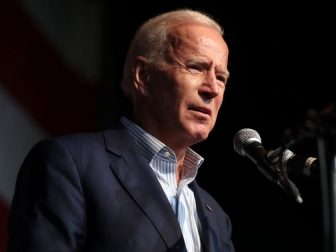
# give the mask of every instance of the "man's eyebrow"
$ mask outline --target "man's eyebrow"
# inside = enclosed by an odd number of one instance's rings
[[[213,63],[212,61],[207,59],[208,58],[202,57],[192,57],[194,58],[186,59],[184,64],[180,60],[179,63],[184,65],[191,64],[199,64],[204,66],[208,66],[210,67]],[[228,77],[230,76],[230,72],[225,68],[220,66],[216,66],[215,69],[218,73],[222,74]]]
[[[219,73],[225,75],[227,76],[225,77],[229,77],[230,76],[230,72],[227,70],[223,70],[219,69]]]
[[[231,76],[230,75],[230,73],[227,68],[220,66],[216,66],[215,69],[219,74],[222,74],[226,76],[227,77]]]

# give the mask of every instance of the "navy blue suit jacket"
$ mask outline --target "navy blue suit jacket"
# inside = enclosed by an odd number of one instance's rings
[[[85,133],[68,135],[42,141],[35,145],[27,156],[19,172],[10,214],[9,229],[10,237],[8,251],[55,252],[81,251],[100,252],[124,252],[128,251],[145,252],[186,251],[181,231],[176,217],[161,187],[151,169],[144,159],[137,145],[133,142],[126,129],[119,125],[118,126],[100,133]],[[231,237],[231,225],[228,217],[216,201],[195,182],[189,185],[194,192],[199,216],[202,227],[201,236],[203,251],[212,252],[234,252]]]

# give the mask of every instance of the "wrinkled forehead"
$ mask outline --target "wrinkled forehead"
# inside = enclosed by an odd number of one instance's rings
[[[206,24],[194,22],[177,22],[170,25],[169,26],[167,30],[167,36],[177,36],[182,34],[187,31],[192,31],[203,30],[210,30],[213,32],[218,34],[218,36],[222,37],[222,35],[221,30],[220,30],[215,26],[210,24]]]
[[[174,25],[169,28],[166,35],[167,42],[169,46],[171,46],[175,48],[180,46],[184,44],[198,44],[202,45],[211,44],[216,44],[226,50],[228,49],[223,37],[220,31],[213,26],[195,23],[185,23],[178,25]]]
[[[202,57],[202,56],[217,59],[217,61],[227,61],[228,53],[228,47],[221,34],[218,30],[210,26],[201,25],[197,24],[182,24],[184,25],[172,27],[167,35],[168,49],[169,53],[178,54],[182,53],[185,54],[194,54],[195,56]]]

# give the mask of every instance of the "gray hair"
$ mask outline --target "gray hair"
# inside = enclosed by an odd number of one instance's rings
[[[154,17],[148,20],[139,27],[132,40],[125,60],[123,76],[121,85],[126,96],[130,96],[131,92],[132,76],[132,68],[135,58],[140,55],[146,57],[150,63],[158,63],[163,61],[167,48],[167,37],[169,30],[172,26],[181,25],[188,23],[197,24],[211,27],[217,30],[220,34],[224,34],[223,28],[208,14],[189,9],[181,9],[173,11],[167,12]]]

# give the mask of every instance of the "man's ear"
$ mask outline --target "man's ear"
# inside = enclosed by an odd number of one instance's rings
[[[142,56],[139,56],[135,59],[132,70],[133,78],[133,83],[137,92],[139,92],[144,96],[148,94],[147,85],[149,78],[149,66],[147,58],[146,58]]]

